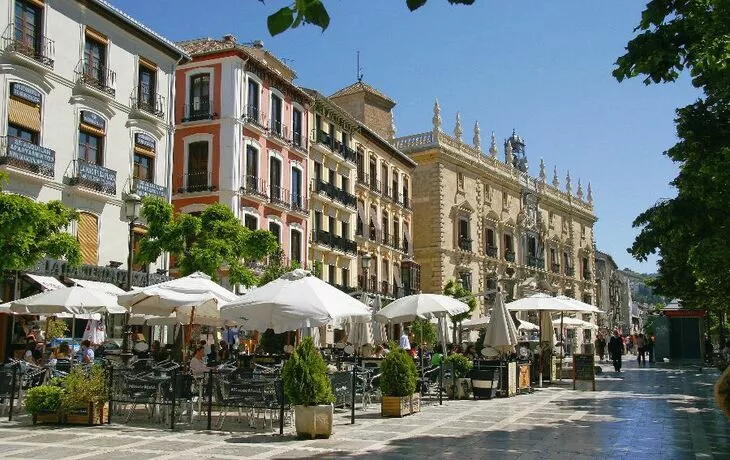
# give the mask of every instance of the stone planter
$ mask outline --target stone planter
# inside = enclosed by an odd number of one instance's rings
[[[109,406],[108,401],[104,403],[90,403],[88,408],[84,409],[84,408],[69,410],[64,417],[64,423],[70,425],[98,425],[108,423],[109,418]]]
[[[381,401],[381,416],[396,417],[402,417],[413,413],[420,412],[420,396],[417,392],[411,395],[402,397],[394,396],[382,396]]]
[[[295,420],[295,426],[298,437],[311,439],[318,438],[329,438],[332,433],[334,408],[332,404],[328,405],[306,406],[300,405],[294,406]]]
[[[469,399],[472,392],[472,383],[470,378],[457,378],[453,383],[449,382],[446,388],[447,395],[453,399]]]

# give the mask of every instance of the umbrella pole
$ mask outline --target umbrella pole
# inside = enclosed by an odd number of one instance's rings
[[[73,354],[73,351],[75,343],[75,314],[73,314],[72,317],[72,341],[72,347],[71,345],[72,352]]]
[[[542,312],[538,311],[538,347],[541,351],[539,360],[538,365],[539,387],[542,388],[543,386],[543,367],[545,350],[542,349]]]
[[[558,380],[562,380],[562,374],[563,358],[565,351],[564,335],[563,328],[564,313],[565,312],[561,311],[560,333],[561,339],[561,351],[559,363],[560,365],[560,369],[558,375]]]

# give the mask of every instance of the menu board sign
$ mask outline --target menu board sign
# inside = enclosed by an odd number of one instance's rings
[[[594,355],[590,354],[573,354],[573,389],[576,389],[576,381],[591,381],[592,383],[593,391],[595,391],[595,362]]]

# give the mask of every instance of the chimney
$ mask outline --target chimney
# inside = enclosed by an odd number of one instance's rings
[[[253,47],[259,49],[263,49],[264,47],[264,42],[261,40],[257,40],[253,41]]]
[[[236,43],[236,37],[232,34],[227,34],[223,36],[223,41],[227,43]]]

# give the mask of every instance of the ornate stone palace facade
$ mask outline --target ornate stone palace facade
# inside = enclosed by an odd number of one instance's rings
[[[569,172],[562,187],[555,168],[551,182],[547,177],[544,162],[540,162],[539,176],[535,179],[529,175],[524,140],[514,132],[504,143],[504,160],[499,159],[494,133],[487,153],[482,151],[479,125],[475,123],[473,145],[463,142],[461,121],[458,113],[453,136],[443,132],[439,104],[434,104],[433,127],[431,131],[395,139],[395,146],[418,163],[413,176],[414,257],[422,267],[421,286],[423,292],[441,292],[448,280],[457,278],[483,301],[483,294],[499,286],[511,298],[519,298],[538,291],[567,295],[591,303],[595,303],[596,285],[594,281],[595,257],[593,226],[597,219],[593,211],[590,183],[585,196],[580,180],[574,192]]]

